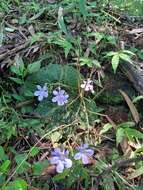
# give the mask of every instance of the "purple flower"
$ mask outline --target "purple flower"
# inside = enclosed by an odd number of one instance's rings
[[[39,101],[42,101],[43,99],[48,97],[48,91],[46,86],[41,87],[40,85],[37,85],[37,89],[34,93],[34,96],[37,96]]]
[[[82,88],[86,91],[92,91],[90,92],[94,93],[93,86],[93,81],[89,79],[86,80],[84,80],[82,85],[81,83],[81,88]]]
[[[70,168],[72,167],[72,163],[71,159],[68,158],[69,151],[67,150],[65,150],[61,151],[60,148],[55,148],[54,151],[51,152],[51,156],[53,157],[50,158],[50,162],[51,164],[55,164],[56,166],[56,170],[58,173],[62,173],[65,167],[66,168]]]
[[[76,160],[80,160],[81,159],[83,164],[89,164],[90,162],[90,157],[93,156],[94,152],[93,150],[88,148],[88,144],[84,144],[76,148],[79,152],[75,154],[74,159]]]
[[[52,102],[58,102],[56,103],[60,106],[62,106],[68,102],[68,100],[67,100],[69,96],[65,91],[66,90],[61,90],[59,86],[58,90],[54,90],[53,93],[54,96],[56,96],[52,98]]]

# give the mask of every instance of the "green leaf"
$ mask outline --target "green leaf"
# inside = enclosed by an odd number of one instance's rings
[[[88,14],[86,2],[86,0],[79,0],[79,7],[80,11],[84,18],[86,18]]]
[[[119,56],[121,59],[126,61],[132,63],[132,60],[131,60],[129,55],[122,53],[120,53]]]
[[[13,182],[14,190],[27,190],[28,185],[27,184],[23,179],[17,179]]]
[[[22,80],[19,78],[9,77],[11,80],[18,84],[20,84],[20,85],[24,83],[23,80]]]
[[[119,56],[120,55],[116,54],[112,57],[111,64],[112,62],[112,67],[114,71],[115,74],[117,69],[117,68],[119,64]]]
[[[68,39],[72,38],[71,37],[71,35],[69,35],[69,34],[66,27],[63,16],[63,8],[61,7],[59,7],[58,14],[58,24],[61,31],[65,34]]]
[[[33,164],[33,175],[40,175],[44,168],[45,170],[46,166],[47,168],[49,164],[48,160],[42,160],[44,161],[39,161]]]
[[[14,181],[9,183],[5,189],[3,190],[27,190],[28,186],[26,182],[22,179],[19,178]]]
[[[100,132],[100,134],[103,134],[109,131],[113,126],[109,123],[108,123],[104,125]]]
[[[133,99],[133,103],[137,103],[138,101],[143,100],[143,95],[139,95],[141,96],[138,96]]]
[[[29,73],[31,74],[35,72],[39,71],[39,70],[41,66],[41,61],[37,61],[33,63],[28,65],[28,69],[27,67]]]
[[[123,53],[126,53],[134,56],[136,54],[128,50],[123,50]]]
[[[121,142],[125,136],[125,134],[124,129],[120,128],[118,128],[116,134],[116,143],[118,146],[119,142],[120,144]]]
[[[58,181],[59,181],[66,178],[66,175],[67,177],[70,171],[69,169],[66,169],[62,172],[64,173],[60,173],[54,176],[53,178],[55,182]]]
[[[110,56],[108,57],[113,56],[119,54],[116,52],[110,51],[112,52],[107,53],[106,55],[107,57]]]
[[[52,143],[58,142],[62,137],[61,133],[57,132],[55,132],[51,134],[50,137],[52,141]]]
[[[41,69],[37,72],[28,77],[26,81],[28,83],[33,83],[42,84],[54,82],[60,81],[63,75],[63,67],[61,65],[55,64],[50,64],[46,67],[41,68]]]
[[[139,131],[135,129],[129,128],[127,128],[124,130],[126,134],[130,141],[131,140],[132,142],[133,138],[138,139],[143,139],[143,133],[142,133]]]
[[[134,127],[135,125],[135,123],[133,122],[125,122],[118,125],[119,128],[125,128]]]
[[[0,173],[6,173],[7,172],[11,162],[10,160],[6,160],[0,167]]]
[[[36,42],[40,41],[41,39],[45,37],[45,34],[43,33],[39,33],[41,32],[37,33],[36,34],[32,36],[30,40],[31,40],[31,44],[30,42],[31,45],[35,43]]]
[[[67,85],[72,88],[72,87],[78,89],[78,86],[80,81],[83,77],[78,70],[74,68],[71,66],[65,65],[63,68],[63,75],[62,79],[63,83]]]
[[[19,173],[20,174],[26,172],[29,168],[30,170],[31,165],[27,162],[26,163],[27,158],[27,154],[18,154],[15,158],[17,165],[17,173]]]
[[[2,146],[0,146],[0,160],[4,160],[3,159],[5,155],[5,154],[4,150]]]
[[[37,155],[39,153],[40,149],[37,147],[32,147],[29,152],[30,152],[30,155],[29,156],[33,157]]]
[[[58,64],[51,64],[46,67],[41,68],[38,72],[35,73],[28,77],[25,83],[23,93],[28,89],[33,88],[35,86],[36,88],[36,84],[38,84],[42,85],[46,83],[51,83],[49,84],[56,82],[60,82],[69,86],[70,87],[78,88],[79,81],[84,77],[74,68],[74,67],[66,65],[62,66]]]

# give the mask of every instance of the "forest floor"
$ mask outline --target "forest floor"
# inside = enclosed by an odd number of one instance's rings
[[[70,190],[143,190],[143,121],[143,95],[140,89],[139,80],[133,81],[132,73],[123,71],[124,64],[131,64],[135,69],[138,64],[141,74],[143,66],[143,30],[142,17],[130,16],[110,6],[90,1],[58,1],[53,0],[31,1],[7,1],[3,0],[0,4],[0,96],[0,186],[1,190]]]

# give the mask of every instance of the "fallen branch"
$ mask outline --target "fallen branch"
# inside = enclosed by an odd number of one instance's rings
[[[11,50],[8,50],[7,52],[0,55],[0,61],[1,61],[10,56],[11,56],[25,48],[29,45],[29,41],[25,42],[25,43],[20,45],[16,47]]]

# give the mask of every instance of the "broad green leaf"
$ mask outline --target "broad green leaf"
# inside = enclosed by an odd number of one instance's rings
[[[20,84],[20,85],[24,83],[23,80],[22,80],[19,78],[9,77],[11,80],[18,84]]]
[[[120,53],[119,56],[121,59],[126,61],[132,63],[132,60],[131,60],[129,55],[122,53]]]
[[[7,172],[11,162],[10,160],[8,160],[4,161],[4,162],[0,167],[0,173],[6,173]]]
[[[63,75],[62,79],[63,83],[69,86],[70,87],[76,88],[77,90],[80,81],[83,77],[77,69],[76,69],[71,66],[65,65],[63,68]]]
[[[81,58],[80,59],[80,64],[81,66],[86,65],[89,67],[92,67],[93,65],[93,60],[89,58],[85,57]]]
[[[134,56],[136,54],[128,50],[123,50],[123,53],[126,53]]]
[[[33,175],[40,175],[43,170],[47,167],[48,167],[49,163],[48,160],[42,160],[44,161],[39,161],[33,164]]]
[[[119,56],[120,55],[116,54],[112,57],[111,64],[112,62],[112,67],[115,74],[117,69],[117,68],[119,64]]]
[[[28,185],[27,184],[23,179],[17,179],[13,182],[14,190],[27,190]]]
[[[125,136],[125,134],[124,129],[120,128],[118,128],[116,132],[116,143],[117,145],[122,142],[122,141]]]
[[[35,72],[39,71],[39,70],[41,66],[41,61],[37,61],[33,63],[28,65],[28,69],[27,67],[29,73],[31,74]]]
[[[139,131],[135,129],[130,128],[126,128],[125,130],[124,128],[124,131],[129,139],[130,140],[132,141],[134,138],[137,139],[143,139],[143,133],[142,133]]]
[[[28,186],[26,182],[25,181],[25,180],[18,178],[14,181],[9,183],[6,188],[3,189],[6,190],[27,190]]]
[[[119,54],[116,52],[110,51],[112,52],[107,53],[106,56],[110,56],[108,57],[113,56]]]
[[[41,68],[38,72],[37,72],[28,77],[27,80],[29,83],[33,83],[42,84],[54,82],[60,81],[62,79],[63,73],[63,67],[61,65],[55,64],[50,64],[46,67]]]
[[[125,128],[134,127],[135,125],[135,123],[133,122],[124,122],[126,123],[122,123],[117,126],[120,128]]]
[[[86,2],[86,0],[79,0],[79,7],[80,11],[84,18],[86,18],[88,14]]]
[[[16,169],[17,173],[19,173],[20,174],[25,172],[32,166],[26,161],[27,159],[27,154],[18,154],[15,158],[17,165],[17,171]]]

